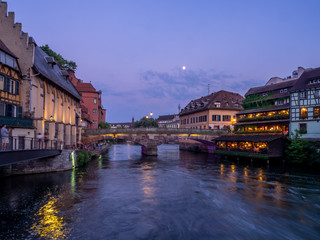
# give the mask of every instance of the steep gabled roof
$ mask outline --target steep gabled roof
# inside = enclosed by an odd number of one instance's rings
[[[298,90],[311,88],[320,86],[320,82],[318,81],[315,83],[309,84],[310,80],[316,80],[320,79],[320,66],[319,68],[309,69],[305,70],[300,77],[296,83],[294,87],[291,88],[291,91],[295,91]]]
[[[245,95],[246,96],[254,94],[262,93],[271,91],[278,90],[285,88],[291,88],[296,83],[297,79],[293,79],[295,80],[287,80],[283,82],[274,84],[257,87],[251,88],[248,91]]]
[[[58,65],[54,64],[52,65],[53,67],[47,63],[49,62],[45,59],[49,57],[40,47],[36,46],[35,48],[34,65],[34,69],[47,79],[60,87],[68,92],[76,98],[80,100],[82,98],[81,97],[78,92],[70,81],[71,80],[67,79],[62,75],[61,70]]]
[[[170,115],[160,115],[159,114],[158,121],[169,121],[174,119],[176,115],[174,114]]]
[[[0,39],[0,49],[2,50],[13,57],[17,59],[18,59],[7,47]]]
[[[181,110],[180,115],[190,114],[190,113],[202,111],[209,109],[219,109],[238,110],[242,110],[242,105],[241,107],[242,102],[244,99],[240,94],[223,90],[220,90],[220,91],[212,93],[212,94],[190,101],[185,108]],[[216,106],[217,103],[221,105],[218,107]]]

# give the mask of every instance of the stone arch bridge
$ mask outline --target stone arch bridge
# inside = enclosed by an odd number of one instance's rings
[[[180,143],[183,141],[190,140],[197,141],[208,146],[208,148],[213,145],[212,140],[217,137],[223,134],[227,134],[227,130],[221,130],[189,129],[152,128],[120,128],[118,129],[89,129],[83,130],[82,135],[82,143],[87,144],[97,142],[101,140],[110,139],[120,139],[133,142],[133,143],[141,145],[142,153],[146,155],[157,155],[157,146],[171,142]]]

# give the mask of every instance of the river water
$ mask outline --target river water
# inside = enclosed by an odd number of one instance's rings
[[[320,239],[320,175],[300,172],[278,168],[257,167],[250,164],[240,164],[217,160],[211,155],[179,151],[177,145],[161,145],[157,157],[143,157],[139,146],[125,145],[113,145],[107,153],[99,159],[93,160],[87,167],[64,172],[2,178],[0,184],[0,239],[282,239]]]

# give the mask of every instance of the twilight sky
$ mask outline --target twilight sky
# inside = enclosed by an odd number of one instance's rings
[[[134,116],[136,121],[152,111],[154,116],[177,113],[179,104],[183,107],[191,100],[208,94],[208,83],[212,92],[222,89],[237,92],[244,95],[249,88],[264,85],[272,76],[287,77],[299,66],[306,67],[320,67],[320,0],[242,0],[103,0],[56,0],[52,1],[36,0],[7,0],[9,11],[15,11],[16,22],[22,22],[22,29],[35,39],[39,46],[47,44],[66,59],[75,61],[78,66],[75,76],[87,82],[91,81],[95,88],[103,91],[103,105],[107,110],[107,122],[128,122]],[[186,70],[182,70],[182,66],[186,66]]]

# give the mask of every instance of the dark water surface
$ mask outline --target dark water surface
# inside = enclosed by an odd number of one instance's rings
[[[0,239],[291,239],[320,239],[320,175],[297,172],[277,168],[271,169],[215,160],[211,155],[180,152],[177,145],[169,145],[159,146],[159,157],[142,157],[140,147],[128,145],[114,145],[104,157],[93,161],[85,168],[66,172],[12,177],[0,179]]]

